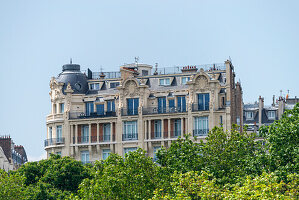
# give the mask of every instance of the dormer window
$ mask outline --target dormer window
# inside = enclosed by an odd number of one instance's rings
[[[91,83],[89,86],[90,90],[99,90],[99,83]]]
[[[276,116],[274,115],[276,114],[275,111],[268,111],[268,118],[271,119],[275,119]]]
[[[110,82],[110,88],[115,88],[120,85],[120,82]]]
[[[252,119],[253,119],[253,112],[249,111],[250,112],[245,112],[246,118],[247,120]]]
[[[182,79],[182,84],[186,84],[189,80],[190,82],[190,77],[182,77],[181,81]]]
[[[159,79],[159,85],[163,85],[161,86],[165,85],[164,86],[170,85],[170,78],[161,78],[163,79]]]

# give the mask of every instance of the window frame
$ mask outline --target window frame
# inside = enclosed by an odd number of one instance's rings
[[[207,136],[207,135],[209,131],[209,117],[207,116],[195,116],[193,119],[194,123],[193,132],[193,136]]]
[[[160,78],[159,81],[159,85],[162,86],[169,86],[170,84],[170,78]]]

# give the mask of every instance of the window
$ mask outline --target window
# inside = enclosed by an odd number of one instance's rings
[[[275,119],[276,116],[274,115],[276,114],[275,111],[268,111],[268,118],[271,119]]]
[[[90,90],[99,90],[99,83],[93,83],[88,86],[90,86]]]
[[[104,115],[104,104],[103,103],[101,104],[97,104],[96,107],[97,111],[97,115]]]
[[[110,141],[111,129],[110,124],[104,124],[103,128],[104,138],[103,138],[105,142],[106,142]]]
[[[60,103],[59,106],[60,104],[60,113],[64,113],[64,103]]]
[[[139,100],[138,98],[131,98],[127,99],[127,114],[130,115],[136,115],[138,114]]]
[[[61,156],[61,151],[55,153],[60,156]]]
[[[220,116],[220,127],[223,127],[223,116]]]
[[[81,162],[84,164],[89,163],[89,151],[81,151]]]
[[[118,82],[110,82],[110,88],[115,88],[121,84]]]
[[[110,149],[103,149],[102,152],[102,160],[106,160],[110,155],[111,152]]]
[[[161,146],[155,146],[154,149],[154,154],[153,158],[154,162],[157,161],[157,156],[156,153],[159,152],[157,151],[161,149]]]
[[[130,152],[136,151],[137,149],[137,147],[132,147],[128,148],[124,148],[124,154],[126,154]]]
[[[147,76],[148,74],[148,70],[142,70],[142,76]]]
[[[157,138],[161,138],[161,120],[155,120],[154,123],[154,137]]]
[[[201,93],[203,94],[198,94],[198,109],[199,111],[204,110],[209,110],[209,94],[207,93]]]
[[[158,113],[165,113],[166,111],[166,97],[158,97]]]
[[[58,125],[57,127],[56,125],[56,133],[57,143],[62,137],[62,125]]]
[[[81,131],[82,135],[81,140],[82,143],[88,143],[89,141],[89,125],[83,125]]]
[[[123,128],[123,141],[128,140],[136,140],[138,139],[137,126],[137,121],[126,121],[125,123],[124,121]]]
[[[186,84],[189,80],[190,82],[190,77],[182,77],[182,84]]]
[[[253,119],[253,112],[245,112],[246,118],[246,120]]]
[[[92,102],[87,102],[85,103],[86,107],[86,116],[90,116],[90,114],[94,112],[94,103]]]
[[[178,111],[181,112],[185,112],[186,110],[186,101],[185,96],[179,96],[177,97]]]
[[[107,112],[115,112],[115,101],[114,100],[111,100],[107,101]]]
[[[49,127],[49,137],[47,138],[52,139],[52,127]]]
[[[182,136],[181,135],[181,119],[178,119],[174,120],[174,137]]]
[[[165,78],[163,79],[159,79],[159,85],[170,85],[170,79],[169,78]]]
[[[57,110],[57,105],[55,104],[53,104],[53,114],[56,114]]]
[[[193,130],[194,134],[192,135],[197,136],[206,136],[208,134],[209,130],[208,116],[207,118],[207,116],[205,117],[194,117],[194,132]]]

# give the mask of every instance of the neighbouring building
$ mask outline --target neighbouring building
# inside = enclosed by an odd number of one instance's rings
[[[299,98],[295,97],[296,98],[289,98],[288,95],[285,97],[280,96],[275,102],[275,96],[273,96],[273,101],[271,105],[267,106],[264,105],[264,98],[260,96],[258,100],[258,102],[252,103],[244,104],[243,109],[244,113],[243,120],[243,125],[247,127],[247,131],[250,132],[258,132],[259,128],[263,125],[270,125],[276,120],[280,119],[285,110],[293,109],[296,103],[299,103]]]
[[[86,74],[81,72],[78,64],[69,64],[63,65],[61,73],[56,77],[51,78],[50,85],[50,94],[52,109],[46,120],[47,128],[45,147],[48,156],[52,153],[59,154],[63,156],[70,156],[85,163],[107,158],[111,152],[123,155],[128,152],[133,151],[140,147],[148,152],[149,156],[155,158],[155,151],[163,146],[169,147],[172,141],[185,134],[190,133],[192,137],[205,138],[210,130],[215,126],[221,126],[226,130],[230,130],[233,124],[239,124],[241,129],[243,124],[243,105],[241,84],[235,81],[234,65],[228,60],[221,64],[217,64],[164,68],[158,68],[156,63],[155,69],[150,65],[137,63],[129,64],[120,67],[120,71],[114,72],[92,72],[89,68]]]
[[[5,170],[5,171],[18,169],[20,166],[26,162],[27,162],[27,156],[24,147],[21,145],[15,145],[13,141],[10,136],[0,136],[0,168]]]

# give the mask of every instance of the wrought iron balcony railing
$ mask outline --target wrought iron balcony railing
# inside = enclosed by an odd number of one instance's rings
[[[143,112],[142,110],[143,115],[156,114],[173,113],[180,113],[187,112],[187,108],[185,107],[167,107],[163,108],[153,107],[147,107],[143,108]]]
[[[194,129],[193,132],[193,136],[207,136],[209,131],[209,129]]]
[[[208,111],[209,109],[209,104],[203,105],[197,103],[193,103],[195,104],[192,104],[192,111]]]
[[[122,141],[137,140],[138,140],[138,133],[130,133],[126,134],[122,134]]]
[[[61,138],[53,138],[47,139],[44,141],[44,145],[45,147],[54,145],[58,145],[65,144],[65,138],[63,137],[59,137]]]
[[[110,111],[106,111],[108,112],[99,113],[101,112],[93,112],[89,113],[83,112],[70,112],[69,114],[69,118],[72,119],[76,119],[93,118],[97,118],[112,117],[116,117],[116,112]]]

